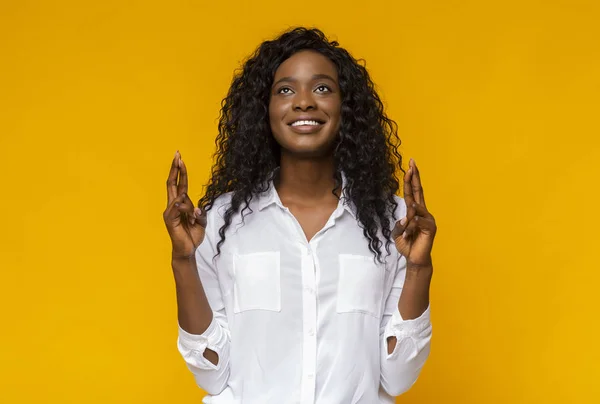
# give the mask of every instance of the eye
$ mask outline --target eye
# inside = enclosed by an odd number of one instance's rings
[[[329,87],[325,85],[320,85],[315,89],[319,92],[329,92],[331,91]]]
[[[283,87],[277,90],[277,94],[289,94],[293,91],[289,88],[287,87]]]

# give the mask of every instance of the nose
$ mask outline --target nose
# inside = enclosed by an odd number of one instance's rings
[[[314,99],[312,95],[313,95],[312,91],[308,90],[297,91],[296,97],[294,97],[293,108],[295,111],[300,110],[305,111],[317,108],[316,107],[316,104]]]

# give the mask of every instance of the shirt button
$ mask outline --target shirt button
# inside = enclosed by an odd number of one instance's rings
[[[309,336],[314,336],[315,334],[314,329],[310,328],[308,332]]]

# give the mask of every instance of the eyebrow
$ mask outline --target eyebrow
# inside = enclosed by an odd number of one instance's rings
[[[312,80],[325,79],[329,80],[335,83],[336,81],[330,76],[326,74],[316,74],[312,76]],[[283,77],[273,84],[273,87],[282,82],[295,82],[298,80],[292,77]]]

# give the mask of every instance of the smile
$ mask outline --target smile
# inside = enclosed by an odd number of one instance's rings
[[[303,125],[312,126],[317,126],[322,124],[322,123],[317,121],[311,120],[299,120],[289,124],[292,126],[305,126]]]
[[[288,124],[288,125],[293,132],[300,134],[310,134],[315,133],[321,130],[325,126],[325,122],[314,120],[298,120]]]

